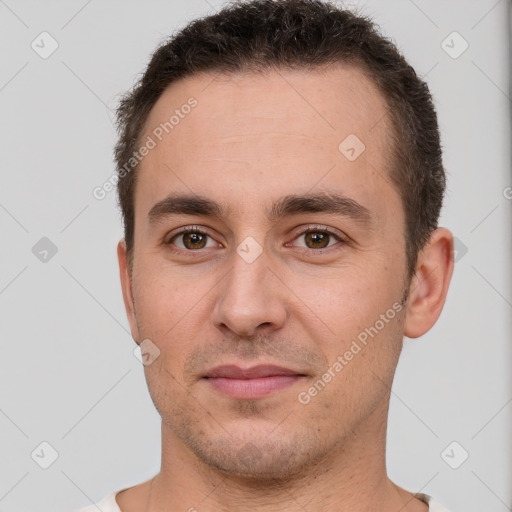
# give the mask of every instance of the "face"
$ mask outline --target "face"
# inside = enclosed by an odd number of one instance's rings
[[[133,271],[123,284],[133,337],[160,355],[144,368],[150,393],[162,418],[167,442],[180,445],[210,467],[248,476],[288,477],[309,466],[330,460],[355,436],[381,435],[393,376],[402,345],[406,283],[405,222],[400,196],[388,179],[390,142],[385,104],[375,87],[357,68],[332,68],[328,70],[286,71],[218,77],[204,73],[170,85],[151,111],[142,140],[151,137],[156,143],[140,164],[135,196],[135,229]],[[176,113],[172,128],[160,129]]]

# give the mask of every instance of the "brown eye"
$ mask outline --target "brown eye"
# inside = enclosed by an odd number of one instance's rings
[[[296,238],[293,245],[306,249],[325,249],[337,244],[342,243],[345,241],[342,236],[330,232],[325,229],[311,229],[312,228],[303,232]]]
[[[173,245],[181,249],[190,251],[203,249],[209,247],[217,246],[215,242],[208,234],[203,232],[190,230],[191,231],[182,231],[171,238],[167,243],[167,245]]]
[[[184,246],[188,249],[199,249],[203,248],[206,244],[206,237],[208,236],[200,233],[187,233],[183,235],[183,242]]]
[[[328,247],[331,235],[327,233],[319,232],[310,232],[304,234],[306,245],[309,248],[323,248]]]

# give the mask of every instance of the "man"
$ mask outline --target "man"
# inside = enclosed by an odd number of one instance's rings
[[[370,21],[329,4],[309,0],[259,1],[233,4],[217,14],[193,22],[156,51],[137,87],[123,98],[118,111],[120,138],[116,148],[119,196],[126,236],[117,246],[123,295],[133,338],[141,347],[149,391],[162,420],[162,456],[160,473],[144,483],[109,494],[96,506],[104,512],[249,511],[421,512],[445,510],[429,496],[407,492],[387,478],[385,459],[386,426],[391,387],[404,336],[417,338],[433,327],[442,310],[453,269],[453,237],[449,230],[437,226],[445,185],[437,121],[428,89],[390,42],[377,33]]]

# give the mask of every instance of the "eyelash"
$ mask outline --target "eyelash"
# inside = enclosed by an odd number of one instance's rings
[[[300,232],[294,237],[292,241],[296,240],[300,237],[312,233],[318,233],[327,234],[337,239],[337,243],[323,248],[303,248],[299,247],[300,250],[306,253],[316,252],[317,253],[327,251],[340,244],[343,245],[348,243],[348,239],[328,227],[322,226],[311,226]],[[187,226],[180,229],[178,232],[174,233],[168,241],[164,241],[164,245],[168,247],[171,251],[182,254],[183,252],[190,253],[198,253],[200,254],[203,249],[183,249],[174,247],[173,241],[181,235],[188,234],[200,234],[208,236],[213,240],[213,237],[197,226]]]

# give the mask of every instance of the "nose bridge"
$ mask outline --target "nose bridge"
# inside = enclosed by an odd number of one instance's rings
[[[233,256],[231,269],[219,291],[213,313],[213,321],[216,326],[223,329],[227,328],[239,335],[249,335],[254,334],[258,327],[264,324],[273,328],[278,328],[282,326],[286,318],[285,298],[269,268],[270,263],[264,251],[255,257],[254,248],[249,240],[246,245],[242,242]],[[247,257],[248,253],[252,257]]]

